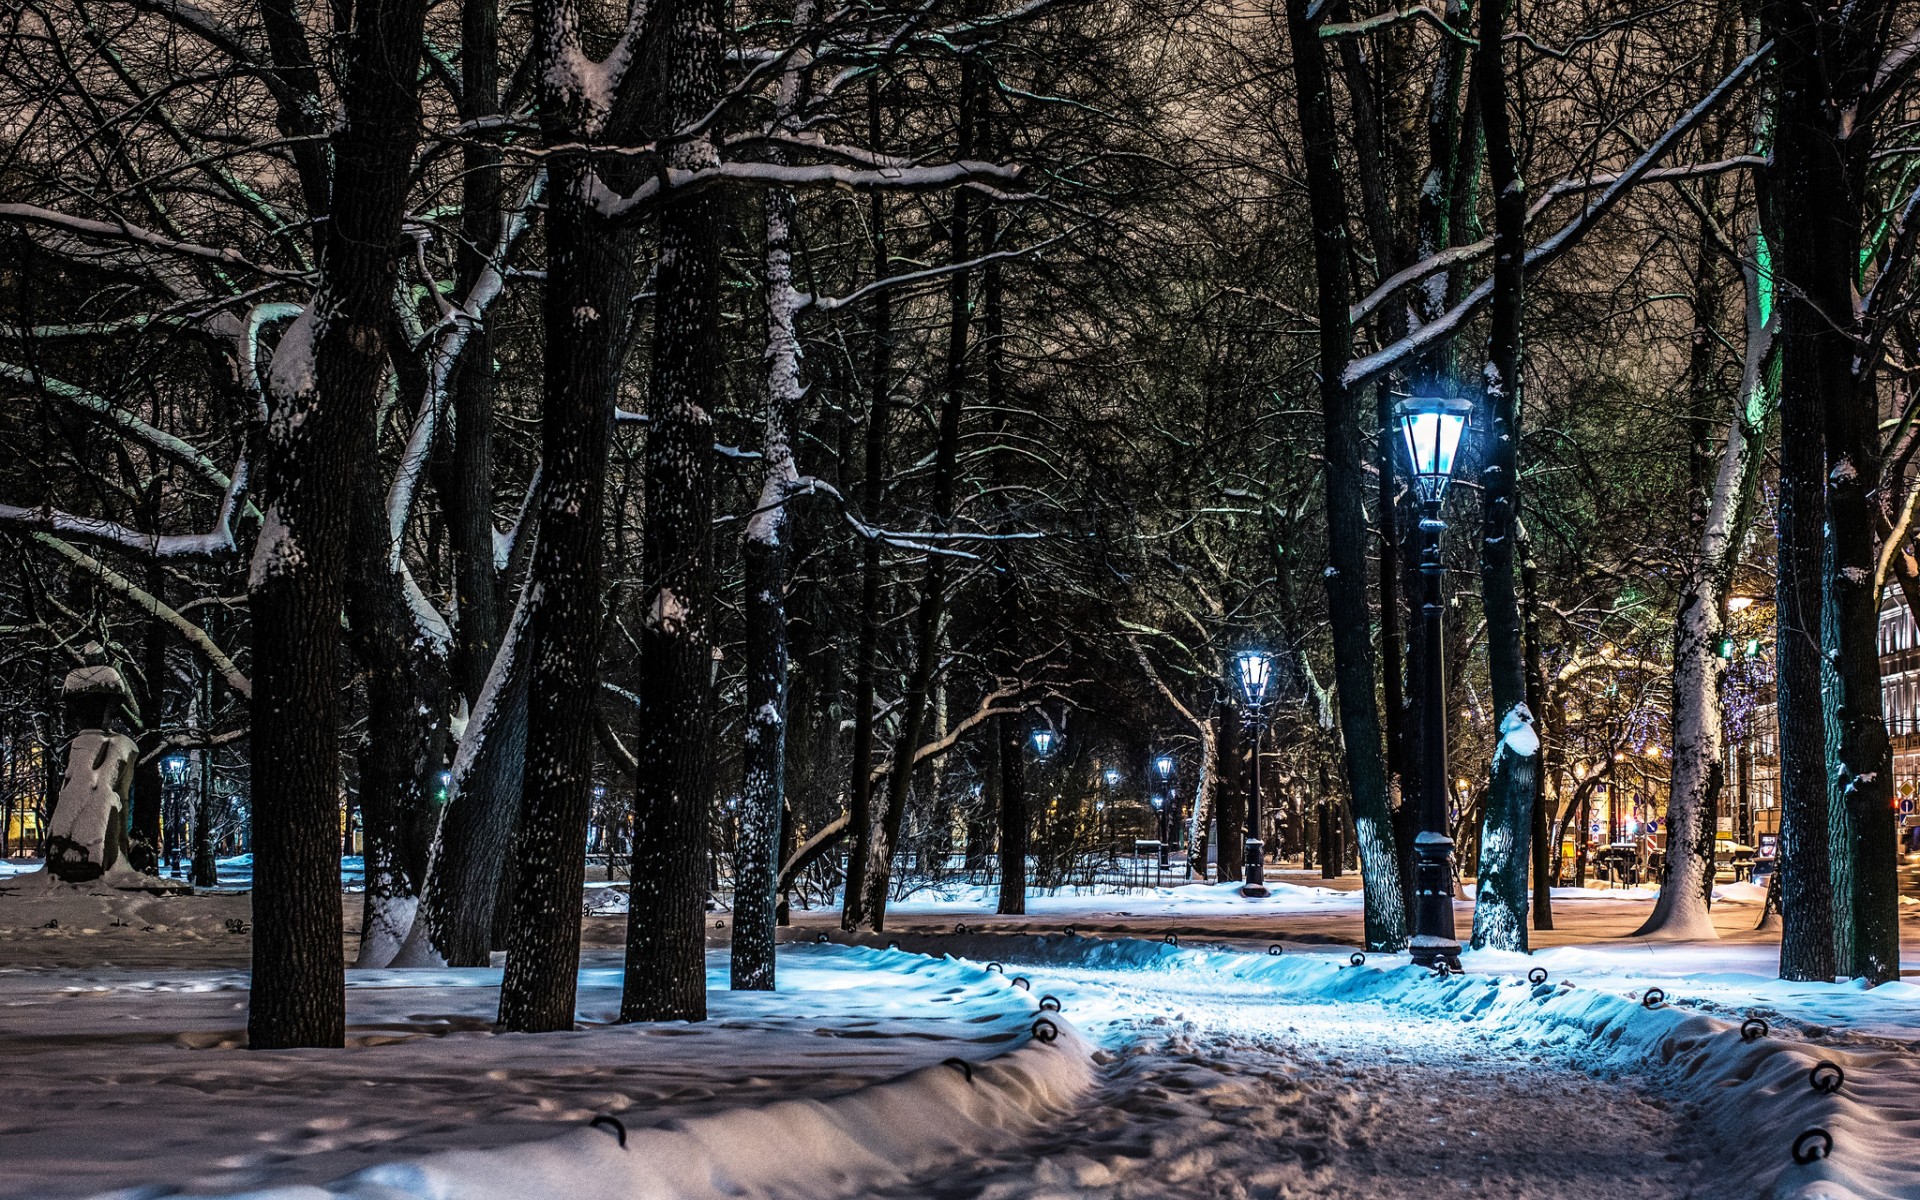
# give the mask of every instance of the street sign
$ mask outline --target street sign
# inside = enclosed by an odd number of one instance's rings
[[[1912,814],[1915,810],[1915,802],[1911,797],[1907,797],[1900,800],[1900,812],[1903,814]]]

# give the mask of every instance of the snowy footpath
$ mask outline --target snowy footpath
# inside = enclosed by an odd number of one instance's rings
[[[1730,970],[1693,979],[1667,971],[1664,992],[1628,985],[1610,948],[1533,956],[1468,954],[1468,974],[1441,978],[1388,955],[1362,961],[1325,953],[1267,952],[1058,936],[938,938],[959,952],[999,955],[1062,1000],[1064,1011],[1102,1050],[1101,1083],[1080,1116],[1011,1153],[984,1155],[963,1170],[885,1194],[951,1197],[1536,1197],[1563,1200],[1664,1197],[1856,1200],[1920,1196],[1920,988],[1789,985]],[[1649,957],[1672,969],[1690,948],[1663,947]]]

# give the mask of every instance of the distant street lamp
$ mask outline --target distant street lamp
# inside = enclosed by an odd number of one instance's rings
[[[1262,836],[1260,781],[1260,743],[1264,728],[1264,701],[1270,681],[1272,660],[1264,651],[1244,650],[1236,656],[1236,666],[1246,706],[1248,724],[1252,734],[1251,788],[1246,816],[1244,883],[1239,893],[1250,898],[1267,897],[1270,893],[1264,885],[1263,872],[1264,842]]]
[[[1031,743],[1037,756],[1044,760],[1050,756],[1055,742],[1055,734],[1050,728],[1043,726],[1035,729],[1031,735]]]
[[[1154,805],[1157,815],[1157,835],[1161,844],[1160,855],[1160,867],[1165,868],[1170,865],[1169,844],[1177,828],[1177,804],[1170,806],[1164,804],[1164,797],[1156,795]],[[1153,768],[1163,787],[1170,787],[1176,763],[1171,755],[1161,754],[1154,759]]]
[[[1452,904],[1453,843],[1448,833],[1447,753],[1443,623],[1442,505],[1471,409],[1470,400],[1441,396],[1419,396],[1397,404],[1395,415],[1406,445],[1413,480],[1422,501],[1421,538],[1421,627],[1426,649],[1422,697],[1423,725],[1419,827],[1415,846],[1414,923],[1411,956],[1416,964],[1458,967],[1460,947],[1456,937]]]

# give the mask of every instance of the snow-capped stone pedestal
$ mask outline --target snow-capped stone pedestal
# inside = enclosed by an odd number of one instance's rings
[[[105,662],[105,654],[97,644],[87,646],[87,664],[67,674],[61,694],[79,731],[69,744],[66,769],[48,829],[45,871],[54,879],[71,884],[103,883],[114,888],[182,890],[132,869],[126,858],[131,793],[138,753],[134,740],[108,729],[111,716],[127,702],[129,692],[120,671]]]

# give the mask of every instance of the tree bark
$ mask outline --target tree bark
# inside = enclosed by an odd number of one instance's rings
[[[511,879],[508,862],[518,832],[527,728],[529,667],[523,644],[528,606],[523,599],[479,693],[453,764],[449,799],[433,842],[413,924],[392,965],[401,967],[486,966],[497,943],[494,930],[503,882]]]
[[[482,320],[469,332],[455,380],[448,516],[448,532],[454,559],[456,638],[453,656],[454,683],[472,711],[477,706],[502,638],[494,543],[492,440],[494,399],[493,342],[489,325]],[[462,188],[461,240],[456,257],[456,295],[468,297],[487,266],[488,249],[498,244],[501,225],[500,152],[485,138],[469,138],[462,144]],[[498,114],[498,0],[464,0],[462,7],[462,120],[477,121]]]
[[[1406,916],[1394,843],[1368,622],[1354,618],[1369,611],[1366,541],[1368,533],[1363,501],[1363,452],[1351,396],[1341,379],[1354,347],[1349,310],[1347,211],[1326,53],[1311,0],[1290,0],[1287,5],[1314,238],[1321,404],[1323,416],[1329,565],[1325,577],[1334,644],[1335,678],[1347,773],[1362,858],[1366,941],[1368,949],[1399,950],[1406,941]]]
[[[1667,872],[1656,907],[1637,934],[1706,939],[1718,938],[1709,913],[1720,792],[1724,785],[1724,727],[1722,700],[1727,666],[1719,651],[1726,627],[1726,603],[1765,462],[1765,445],[1773,407],[1771,302],[1763,296],[1761,279],[1752,275],[1747,282],[1745,368],[1727,429],[1727,440],[1699,528],[1699,544],[1674,622],[1672,764],[1667,815]],[[1695,375],[1706,376],[1712,367],[1696,352]],[[1695,347],[1711,346],[1710,332],[1703,329]],[[1697,290],[1710,299],[1718,290],[1707,284]],[[1703,251],[1701,272],[1709,272],[1712,264]],[[1704,311],[1697,319],[1703,326],[1710,319]],[[1783,555],[1787,532],[1782,525]]]
[[[252,1047],[341,1046],[345,1033],[338,844],[338,630],[354,490],[343,486],[372,455],[377,393],[387,365],[385,332],[396,275],[395,249],[418,136],[418,70],[425,4],[418,0],[363,0],[346,41],[343,123],[333,137],[333,198],[323,234],[323,280],[310,306],[284,335],[274,355],[275,404],[266,437],[268,514],[248,582],[255,665],[252,733],[255,876],[252,990],[248,1024]]]
[[[882,618],[881,541],[868,536],[862,550],[860,629],[856,653],[854,712],[849,798],[849,846],[843,892],[842,928],[852,932],[864,922],[866,862],[871,848],[874,738],[878,645]],[[884,491],[893,341],[890,293],[884,286],[875,290],[870,319],[869,407],[860,502],[864,521],[876,525]],[[884,193],[876,189],[869,198],[874,280],[882,280],[890,273]],[[869,79],[867,93],[870,136],[877,151],[882,145],[881,104],[878,80]]]
[[[1516,549],[1520,505],[1519,472],[1526,194],[1515,156],[1504,63],[1507,0],[1485,0],[1473,69],[1480,105],[1490,180],[1495,197],[1494,266],[1484,410],[1488,417],[1481,470],[1482,498],[1481,582],[1492,699],[1500,724],[1481,830],[1472,946],[1524,952],[1528,947],[1528,869],[1540,756],[1539,734],[1528,706],[1522,623],[1516,587]]]
[[[1216,871],[1213,877],[1216,883],[1226,883],[1243,878],[1244,871],[1244,828],[1247,793],[1246,752],[1242,743],[1245,724],[1237,710],[1223,704],[1220,720],[1219,751],[1220,770],[1214,805],[1215,815],[1214,831]]]
[[[1025,741],[1018,719],[1002,713],[991,719],[1000,774],[998,815],[1000,884],[996,912],[1003,915],[1017,915],[1025,912],[1029,818],[1023,755]]]
[[[648,582],[647,617],[642,626],[635,837],[622,1021],[703,1020],[706,1015],[704,924],[713,782],[711,735],[713,707],[713,415],[720,401],[718,337],[721,233],[717,199],[694,195],[661,208],[646,468],[646,524],[640,573]],[[724,10],[715,0],[671,0],[662,16],[673,32],[659,47],[661,69],[667,71],[668,128],[696,121],[719,96]],[[714,159],[714,147],[699,140],[685,144],[668,156],[683,168]]]
[[[593,216],[588,191],[594,180],[594,161],[574,152],[550,157],[546,233],[548,260],[543,312],[546,333],[541,434],[540,531],[528,570],[525,633],[529,692],[518,862],[500,1010],[501,1026],[521,1033],[573,1028],[585,846],[591,804],[598,684],[605,479],[632,292],[632,237],[606,228]],[[567,129],[547,133],[553,143],[572,137]]]
[[[1824,978],[1829,968],[1876,983],[1899,976],[1891,755],[1881,711],[1877,645],[1878,605],[1869,490],[1878,484],[1875,390],[1855,373],[1863,331],[1856,306],[1873,117],[1855,111],[1885,49],[1880,40],[1883,4],[1869,3],[1830,8],[1794,0],[1771,0],[1761,6],[1762,30],[1776,41],[1775,120],[1771,164],[1763,179],[1767,231],[1779,282],[1782,436],[1782,543],[1780,580],[1779,697],[1783,766],[1783,974]],[[1813,942],[1827,896],[1832,896],[1832,959]],[[1827,879],[1812,858],[1819,848],[1826,851]],[[1828,845],[1818,847],[1822,810]]]
[[[921,741],[930,687],[938,667],[942,620],[945,612],[948,563],[946,555],[936,552],[928,554],[914,627],[914,657],[901,702],[901,715],[884,811],[872,830],[864,883],[866,920],[876,932],[883,929],[891,880],[892,862],[904,813],[914,758]],[[972,271],[954,269],[948,280],[948,332],[934,468],[931,533],[944,534],[950,530],[954,514],[961,418],[965,404],[967,359],[972,313]],[[959,125],[956,156],[963,161],[974,154],[976,127],[983,103],[981,65],[970,53],[961,60]],[[960,264],[970,259],[973,194],[964,186],[954,192],[949,229],[949,263]]]
[[[776,913],[782,819],[785,806],[789,650],[786,607],[791,535],[788,507],[798,483],[794,446],[802,397],[801,352],[796,325],[801,299],[792,282],[796,205],[792,191],[774,187],[764,195],[765,239],[763,258],[767,337],[762,483],[755,510],[746,524],[742,553],[746,620],[746,703],[739,841],[736,849],[731,984],[733,990],[774,990],[776,979]],[[809,59],[803,50],[791,58],[780,84],[775,121],[791,133]],[[811,25],[812,0],[796,0],[793,22],[794,37]]]

